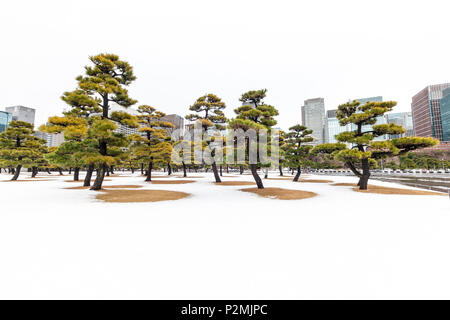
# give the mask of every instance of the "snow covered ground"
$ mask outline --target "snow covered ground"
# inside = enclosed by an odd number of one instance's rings
[[[85,190],[64,190],[77,184],[64,182],[72,177],[52,175],[55,181],[0,183],[0,298],[57,298],[218,299],[413,298],[450,298],[450,199],[445,196],[421,196],[362,194],[345,187],[313,183],[293,183],[289,181],[265,181],[265,186],[312,191],[319,194],[315,198],[291,201],[273,200],[238,191],[246,186],[217,186],[212,183],[212,173],[199,173],[203,178],[192,184],[176,185],[147,185],[139,176],[114,178],[108,185],[141,184],[146,188],[189,192],[193,195],[182,200],[152,203],[107,203],[95,200],[96,192]],[[317,179],[328,179],[338,182],[356,182],[354,177],[309,177]],[[223,178],[224,181],[253,180],[247,175],[236,178]],[[408,188],[408,187],[371,180],[371,184]],[[10,177],[2,174],[0,181]]]

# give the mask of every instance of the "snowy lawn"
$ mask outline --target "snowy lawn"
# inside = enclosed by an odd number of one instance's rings
[[[142,189],[169,190],[191,193],[189,197],[180,200],[149,203],[106,203],[95,199],[96,191],[62,189],[80,184],[64,182],[72,177],[52,175],[52,181],[15,182],[0,182],[0,298],[91,298],[232,299],[395,298],[450,298],[450,199],[446,196],[422,196],[367,194],[355,192],[350,188],[317,183],[294,183],[288,180],[265,180],[265,186],[316,192],[318,197],[301,200],[272,200],[238,190],[249,186],[218,186],[213,183],[213,173],[199,173],[194,184],[153,185],[145,183],[143,177],[115,177],[104,185],[145,185]],[[357,182],[355,177],[308,176],[312,179],[328,179],[338,183]],[[223,178],[224,181],[252,181],[252,176],[246,175],[235,178]],[[375,185],[409,188],[395,184],[371,181]],[[1,174],[0,181],[11,177]],[[22,174],[22,180],[30,174]]]

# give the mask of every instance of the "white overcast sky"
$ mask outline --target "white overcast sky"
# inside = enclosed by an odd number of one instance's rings
[[[233,116],[240,94],[249,90],[268,88],[268,95],[266,101],[280,109],[279,126],[285,128],[300,122],[300,108],[306,98],[325,97],[326,109],[332,109],[349,99],[381,95],[386,99],[398,101],[397,111],[409,111],[411,97],[426,85],[450,81],[450,1],[345,1],[281,1],[209,0],[169,1],[100,1],[96,0],[58,1],[0,1],[0,56],[1,60],[0,95],[0,109],[13,105],[26,105],[37,109],[37,124],[43,123],[48,116],[59,114],[65,106],[60,97],[64,91],[72,90],[76,87],[75,77],[83,72],[83,67],[89,63],[88,56],[104,52],[115,53],[133,65],[137,79],[129,88],[130,95],[142,104],[149,104],[167,113],[186,115],[188,107],[198,97],[206,93],[213,93],[223,98],[227,105],[226,115]]]

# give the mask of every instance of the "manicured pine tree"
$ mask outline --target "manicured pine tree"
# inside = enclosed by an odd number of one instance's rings
[[[296,125],[290,128],[289,127],[289,131],[285,136],[285,140],[286,144],[285,149],[285,155],[287,162],[289,166],[297,169],[297,172],[293,180],[294,182],[298,181],[301,174],[301,169],[312,147],[311,145],[305,145],[305,143],[311,142],[315,139],[311,136],[312,132],[313,131],[302,125]]]
[[[16,181],[20,174],[22,167],[31,167],[38,162],[46,151],[45,141],[34,136],[33,124],[21,121],[12,121],[4,132],[0,133],[0,158],[3,164],[10,167],[15,167],[15,171],[11,180]]]
[[[237,116],[229,122],[230,128],[235,129],[243,129],[244,131],[251,129],[257,131],[264,129],[269,129],[278,122],[273,118],[279,114],[276,108],[270,105],[265,104],[263,100],[266,96],[267,89],[262,90],[252,91],[243,94],[239,100],[244,104],[244,105],[234,110]],[[258,174],[257,170],[258,166],[265,165],[258,162],[257,164],[253,163],[248,164],[252,174],[259,189],[263,189],[264,187],[261,179]],[[249,141],[247,138],[247,151],[249,148]]]
[[[153,107],[146,105],[138,106],[139,115],[137,116],[137,120],[140,125],[139,131],[143,135],[135,135],[133,140],[137,143],[134,147],[134,151],[141,160],[147,162],[147,172],[146,181],[151,181],[151,175],[156,162],[159,166],[163,163],[170,163],[170,157],[172,150],[171,139],[167,133],[167,129],[176,127],[171,123],[161,119],[166,115],[162,112],[157,110]]]
[[[405,133],[404,128],[396,124],[384,124],[376,125],[377,119],[393,109],[397,103],[393,101],[383,102],[368,102],[363,105],[358,101],[354,101],[339,105],[336,115],[341,126],[351,124],[354,129],[351,131],[342,132],[335,137],[341,143],[320,145],[314,148],[313,153],[325,153],[332,154],[335,159],[344,162],[349,169],[359,178],[358,186],[363,190],[367,190],[370,176],[370,168],[376,166],[377,160],[404,154],[410,151],[432,146],[438,143],[436,139],[424,137],[407,137],[381,141],[373,140],[379,137],[390,135],[396,135]],[[353,146],[350,148],[346,147],[345,142]]]
[[[116,54],[100,54],[89,58],[93,66],[85,66],[85,76],[77,76],[78,87],[75,91],[64,94],[63,100],[64,100],[74,107],[74,111],[80,115],[86,112],[91,114],[95,109],[100,108],[100,115],[97,117],[93,117],[89,130],[89,137],[96,140],[97,155],[93,157],[87,157],[99,168],[99,172],[93,185],[90,190],[100,190],[102,185],[106,170],[108,165],[113,165],[115,161],[114,155],[109,153],[108,147],[118,148],[126,144],[126,140],[124,136],[114,132],[117,128],[116,122],[130,126],[134,126],[132,117],[123,112],[110,113],[111,102],[126,108],[134,105],[137,101],[129,97],[126,87],[130,85],[136,78],[133,73],[133,69],[130,64],[122,60]],[[91,104],[92,100],[95,100],[96,104]],[[84,109],[80,108],[88,106]]]
[[[201,121],[203,131],[205,136],[208,136],[208,129],[211,128],[219,130],[225,129],[225,125],[227,120],[223,111],[226,107],[225,103],[220,100],[222,99],[213,94],[207,94],[197,99],[193,105],[189,107],[189,110],[195,112],[187,115],[186,119],[193,121]],[[220,183],[221,182],[216,163],[214,159],[215,154],[220,151],[215,149],[214,138],[207,137],[207,142],[211,151],[212,161],[211,165],[216,182]]]

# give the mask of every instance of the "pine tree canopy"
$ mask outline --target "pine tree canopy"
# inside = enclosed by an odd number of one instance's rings
[[[33,135],[34,132],[32,124],[21,121],[12,121],[4,132],[0,133],[0,159],[2,160],[2,164],[8,166],[16,166],[20,165],[29,167],[37,165],[42,162],[43,156],[47,151],[46,141],[38,138]]]
[[[189,107],[189,110],[195,112],[190,114],[186,116],[186,119],[193,121],[200,121],[203,128],[214,127],[220,130],[225,128],[224,124],[225,124],[227,120],[223,111],[222,110],[226,108],[225,102],[222,102],[220,98],[213,94],[207,94],[197,99],[193,105]]]
[[[305,143],[311,142],[314,140],[311,135],[313,131],[302,125],[296,125],[292,127],[288,131],[284,136],[284,144],[285,142],[284,151],[285,157],[289,166],[293,167],[297,167],[302,166],[303,162],[308,156],[312,147],[311,145],[305,145]]]

